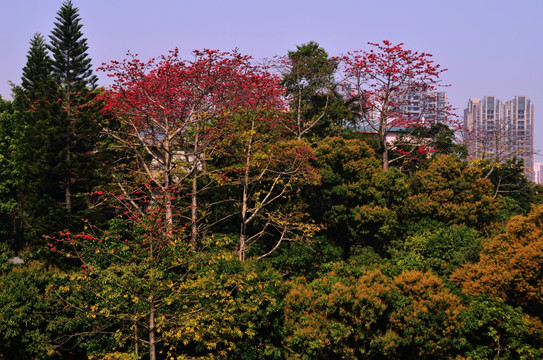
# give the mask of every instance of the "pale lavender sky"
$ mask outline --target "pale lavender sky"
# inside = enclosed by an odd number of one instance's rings
[[[367,42],[377,42],[387,39],[395,43],[403,42],[405,48],[433,54],[436,62],[449,69],[441,78],[452,86],[447,89],[449,100],[461,116],[469,98],[493,95],[506,101],[517,95],[527,95],[535,105],[535,150],[543,150],[543,0],[332,0],[269,0],[73,0],[82,18],[84,36],[88,39],[89,51],[95,68],[103,62],[123,59],[128,50],[139,54],[143,60],[163,54],[176,47],[186,54],[195,49],[204,48],[226,50],[236,49],[257,59],[282,55],[311,40],[318,42],[331,56],[344,54],[349,51],[368,48]],[[19,83],[31,37],[37,32],[49,36],[62,0],[4,0],[0,8],[0,93],[3,98],[10,98],[10,82]],[[109,82],[103,73],[98,73],[102,86]]]

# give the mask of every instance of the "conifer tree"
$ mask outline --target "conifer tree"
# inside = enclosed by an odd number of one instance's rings
[[[28,240],[35,239],[43,233],[47,233],[62,225],[58,222],[63,203],[61,183],[62,179],[59,167],[62,162],[62,148],[58,148],[60,143],[59,133],[61,105],[58,99],[57,88],[53,77],[51,61],[48,54],[45,40],[41,34],[35,34],[30,43],[30,48],[27,55],[27,62],[23,70],[21,85],[13,88],[16,123],[13,145],[13,157],[15,161],[15,173],[17,193],[17,197]]]
[[[11,101],[3,100],[0,95],[0,242],[7,241],[9,244],[13,240],[16,226],[15,224],[17,205],[15,193],[14,164],[13,157],[10,150],[13,139],[14,128],[15,124],[13,113],[13,105]]]
[[[55,86],[53,79],[51,58],[50,59],[44,37],[40,33],[36,33],[30,41],[30,48],[27,55],[27,62],[23,70],[21,86],[25,93],[27,100],[34,101],[42,98],[51,96]]]
[[[96,176],[96,163],[93,155],[94,145],[99,132],[99,125],[96,120],[97,109],[94,90],[96,86],[97,77],[92,74],[91,61],[87,53],[88,47],[87,42],[81,31],[82,26],[77,8],[69,0],[64,2],[56,17],[55,27],[51,33],[49,49],[52,55],[52,64],[54,76],[61,93],[64,121],[64,195],[65,206],[68,219],[77,211],[85,207],[83,199],[77,195],[86,192],[93,183],[91,178]],[[79,198],[79,203],[74,203],[74,198]]]
[[[88,47],[86,38],[83,38],[82,28],[81,19],[78,13],[78,8],[75,8],[70,0],[63,4],[56,17],[55,27],[50,36],[50,48],[53,58],[53,69],[64,91],[66,96],[70,96],[79,91],[93,90],[96,86],[97,78],[92,72],[92,65],[87,53]]]

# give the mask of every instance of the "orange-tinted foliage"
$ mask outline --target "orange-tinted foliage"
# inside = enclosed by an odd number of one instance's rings
[[[529,313],[540,316],[540,311],[543,307],[543,205],[533,207],[528,216],[517,216],[510,219],[505,233],[489,240],[483,245],[484,249],[479,262],[475,264],[468,264],[454,272],[451,276],[451,280],[456,283],[466,292],[470,294],[486,293],[503,299],[512,305],[521,306]]]

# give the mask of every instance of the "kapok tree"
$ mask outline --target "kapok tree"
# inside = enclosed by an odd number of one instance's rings
[[[106,99],[106,108],[112,112],[120,126],[108,126],[105,131],[114,138],[121,147],[137,163],[130,172],[144,182],[152,185],[147,192],[154,206],[160,206],[164,212],[169,231],[175,228],[174,218],[183,219],[186,215],[180,212],[174,217],[175,199],[182,189],[190,198],[188,221],[191,227],[191,239],[194,247],[198,236],[198,227],[201,223],[198,196],[202,191],[201,186],[209,186],[209,179],[215,179],[206,165],[207,161],[217,149],[217,140],[225,137],[224,128],[218,121],[245,108],[258,99],[251,97],[260,91],[268,95],[269,82],[257,67],[252,66],[249,57],[235,52],[230,53],[207,50],[194,52],[194,60],[188,61],[181,58],[176,49],[168,55],[142,63],[133,54],[131,59],[120,62],[113,61],[101,68],[116,80]],[[118,178],[117,183],[125,199],[137,197],[134,191],[142,189],[129,189],[130,185]],[[131,205],[144,212],[137,202],[133,201]],[[208,183],[198,182],[205,174]]]
[[[368,131],[376,133],[381,145],[383,168],[388,169],[391,163],[407,155],[399,153],[397,157],[389,158],[390,152],[396,145],[390,143],[387,137],[393,129],[399,129],[408,133],[417,126],[429,125],[425,120],[424,115],[429,109],[425,108],[425,104],[436,103],[435,92],[439,83],[439,75],[446,70],[441,68],[431,60],[431,54],[404,49],[402,43],[395,45],[385,39],[381,44],[377,43],[369,43],[375,50],[359,50],[350,52],[345,56],[337,58],[342,64],[341,70],[346,86],[350,91],[348,99],[354,111]],[[409,113],[408,106],[416,103],[421,111],[416,114]],[[433,109],[432,113],[447,111],[447,106],[442,109]]]

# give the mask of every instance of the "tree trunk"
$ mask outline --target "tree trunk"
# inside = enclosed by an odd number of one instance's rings
[[[66,127],[66,158],[65,181],[65,203],[67,218],[70,223],[72,216],[72,201],[71,184],[72,180],[71,167],[71,142],[72,128],[71,109],[71,105],[70,82],[68,81],[66,85],[66,103],[67,119],[68,123]]]
[[[69,143],[70,139],[69,131],[68,129],[67,140],[66,153],[65,186],[65,200],[66,214],[68,221],[71,221],[72,215],[72,204],[71,197],[72,199],[71,188],[71,179],[72,181],[71,172],[71,151]]]
[[[248,197],[248,187],[249,175],[247,168],[244,176],[243,193],[242,197],[241,218],[240,238],[239,257],[240,261],[244,261],[246,256],[246,235],[247,219]]]
[[[164,160],[164,176],[163,191],[165,211],[166,231],[167,235],[171,235],[173,231],[173,221],[172,198],[171,187],[170,189],[171,182],[171,178],[172,162],[170,141],[168,139],[164,145],[165,149]]]
[[[193,169],[194,172],[192,180],[192,191],[191,198],[192,196],[191,209],[191,218],[192,222],[191,237],[191,248],[194,252],[197,247],[198,228],[197,219],[197,188],[197,169]]]
[[[139,352],[139,343],[138,332],[138,328],[136,320],[136,318],[135,317],[133,321],[134,333],[134,349],[136,357],[138,356]],[[135,305],[134,307],[134,311],[136,312]]]
[[[383,102],[383,106],[381,110],[379,121],[379,135],[381,143],[383,154],[382,153],[383,168],[386,172],[389,168],[389,157],[386,137],[387,135],[387,125],[389,118],[389,111],[388,113],[389,102],[390,90],[388,90],[385,95],[384,101]],[[390,89],[390,79],[388,84],[386,89]]]
[[[381,137],[382,155],[383,168],[385,171],[389,169],[389,157],[387,144],[386,139],[386,135],[385,133],[380,136]]]
[[[299,75],[297,70],[297,85],[298,89],[297,114],[297,125],[298,127],[297,132],[297,136],[298,140],[301,140],[302,136],[302,116],[301,112],[302,110],[301,87]]]
[[[239,257],[240,261],[244,261],[245,260],[246,250],[246,228],[247,222],[246,224],[247,210],[247,197],[246,186],[244,186],[243,197],[242,207],[241,212],[241,221],[240,236]]]
[[[198,183],[197,185],[199,160],[200,158],[198,150],[199,142],[199,127],[197,123],[196,128],[196,132],[193,147],[193,161],[192,168],[193,166],[191,200],[191,248],[193,251],[197,249],[198,226],[198,215],[197,208],[198,204],[197,199]]]
[[[155,328],[155,314],[154,299],[151,299],[150,303],[149,324],[149,356],[150,360],[156,360],[156,349]]]
[[[383,168],[385,171],[389,169],[389,165],[388,150],[385,143],[382,156],[383,166]]]
[[[166,229],[166,234],[171,235],[173,232],[173,215],[171,199],[171,194],[168,190],[165,195],[165,209]]]
[[[246,229],[248,220],[247,216],[248,204],[249,178],[249,173],[251,160],[253,135],[252,134],[254,130],[254,120],[253,120],[247,147],[245,172],[243,179],[243,190],[241,212],[240,244],[239,253],[239,259],[244,262],[246,255]]]

